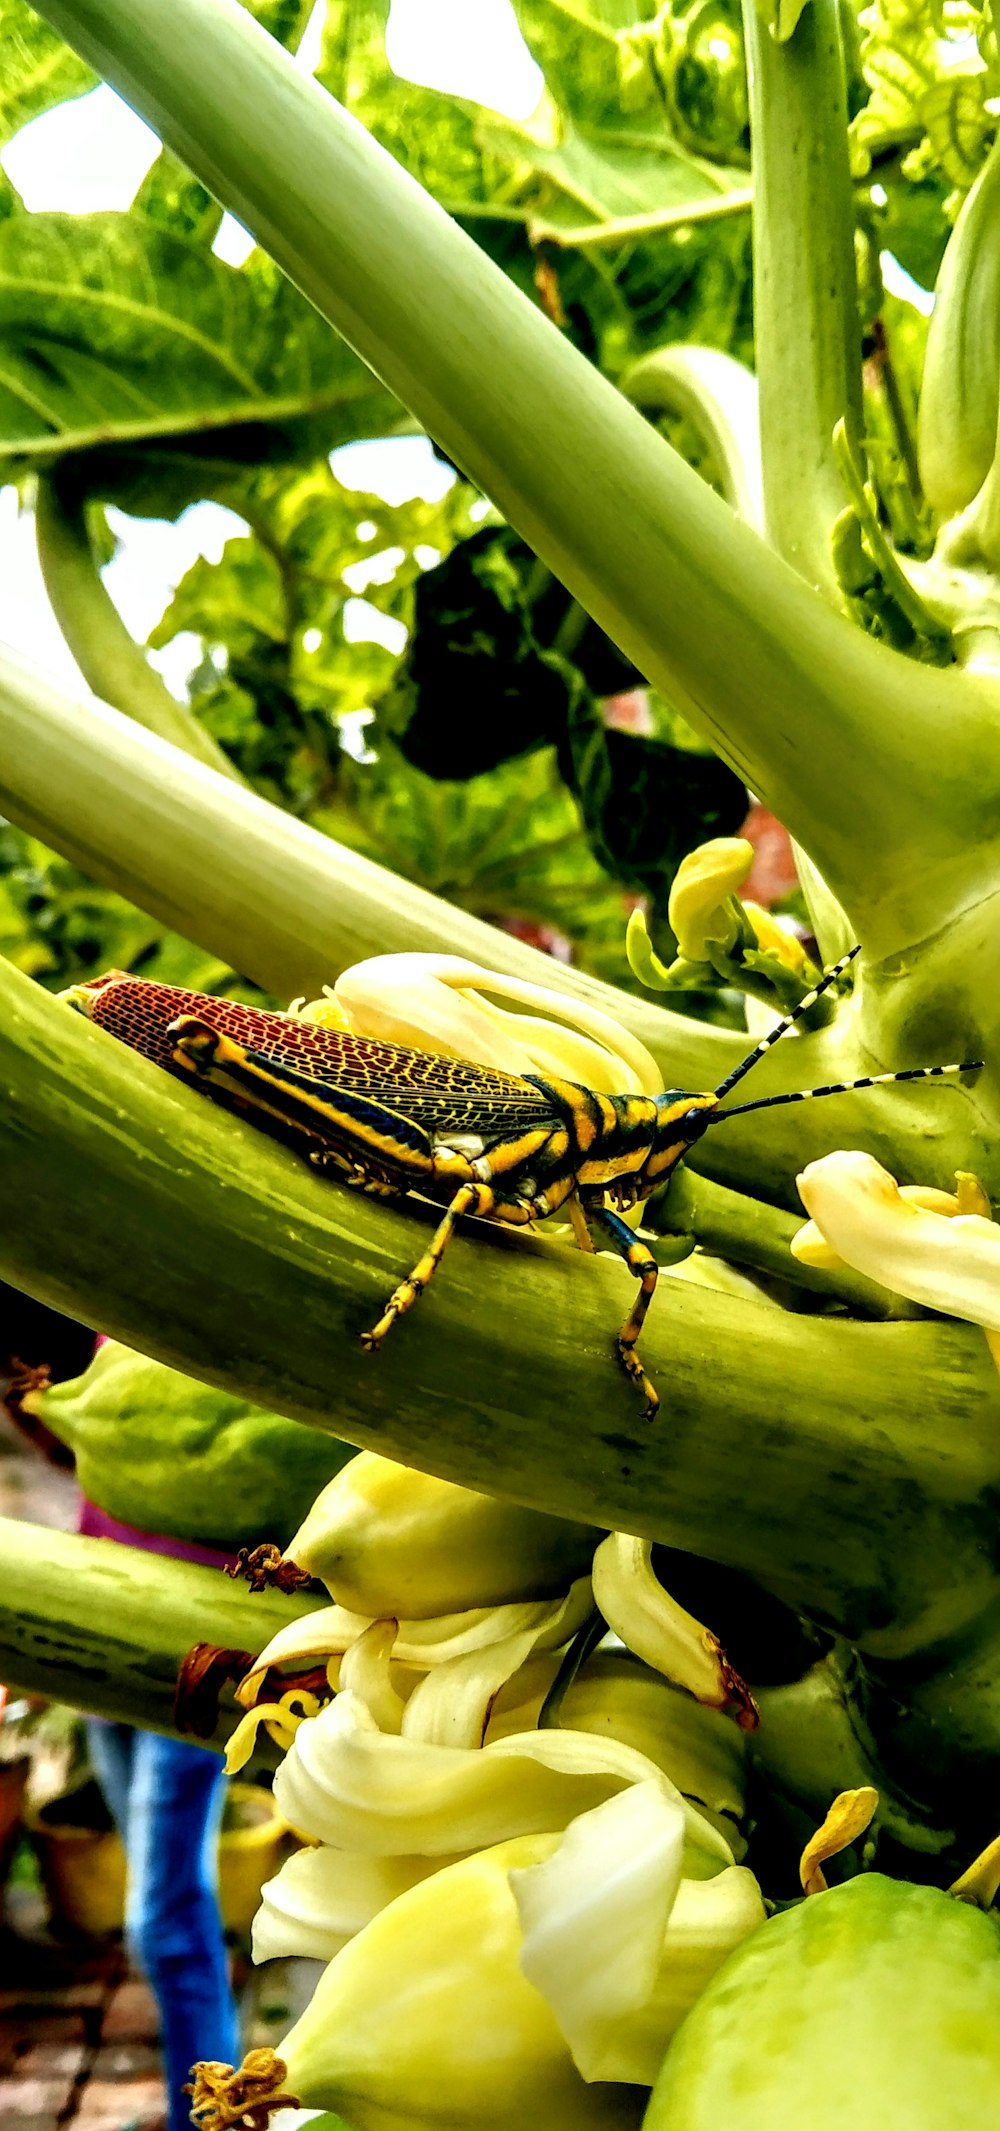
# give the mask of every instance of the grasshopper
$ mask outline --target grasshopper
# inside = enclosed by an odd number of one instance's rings
[[[620,1255],[640,1285],[617,1338],[620,1360],[645,1400],[645,1418],[651,1419],[660,1401],[637,1353],[637,1342],[658,1280],[657,1260],[621,1216],[663,1183],[708,1128],[737,1115],[859,1088],[975,1071],[979,1062],[913,1068],[720,1108],[725,1097],[846,968],[857,948],[825,973],[813,991],[757,1044],[712,1093],[669,1090],[658,1096],[601,1094],[568,1080],[509,1074],[451,1057],[416,1050],[112,971],[63,995],[88,1018],[172,1073],[189,1078],[217,1101],[300,1151],[317,1168],[356,1189],[384,1197],[416,1192],[447,1208],[428,1246],[361,1343],[373,1351],[428,1285],[463,1214],[521,1226],[566,1209],[582,1248],[591,1249],[598,1238]]]

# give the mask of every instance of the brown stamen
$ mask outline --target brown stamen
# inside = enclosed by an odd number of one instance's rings
[[[199,2131],[266,2131],[271,2112],[280,2108],[295,2108],[301,2106],[297,2095],[281,2091],[288,2071],[285,2062],[269,2048],[249,2051],[239,2069],[217,2062],[202,2062],[192,2068],[192,2081],[183,2090],[192,2097],[191,2120]]]
[[[275,1543],[263,1543],[253,1549],[241,1548],[233,1565],[224,1572],[235,1580],[244,1575],[252,1591],[274,1589],[288,1593],[293,1593],[308,1587],[312,1580],[309,1573],[283,1557],[280,1549]]]

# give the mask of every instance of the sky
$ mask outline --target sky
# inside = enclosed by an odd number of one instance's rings
[[[105,86],[26,125],[0,156],[4,168],[29,209],[84,213],[127,208],[159,149],[156,134]],[[386,41],[394,71],[429,86],[457,92],[514,117],[527,117],[538,102],[542,78],[522,39],[509,0],[393,0]],[[217,560],[226,539],[245,530],[237,515],[209,502],[190,508],[175,524],[108,513],[121,547],[103,578],[131,633],[142,642],[166,605],[171,591],[199,554]],[[51,613],[38,566],[30,514],[19,513],[15,490],[0,488],[0,636],[60,684],[79,690],[83,682]],[[422,437],[350,445],[333,455],[334,470],[345,485],[382,493],[391,501],[439,496],[453,479]],[[349,601],[344,625],[349,635],[387,640],[401,626],[360,598]],[[199,652],[195,638],[178,639],[153,659],[178,697]],[[231,216],[226,216],[213,249],[237,266],[252,242]],[[316,64],[321,8],[317,8],[298,55],[309,72]]]

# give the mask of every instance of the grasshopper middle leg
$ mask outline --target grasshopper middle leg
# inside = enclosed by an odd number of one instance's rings
[[[591,1228],[602,1234],[641,1282],[632,1308],[621,1327],[617,1342],[622,1365],[645,1399],[644,1419],[651,1421],[660,1406],[659,1396],[639,1357],[636,1344],[657,1284],[659,1267],[647,1245],[637,1238],[626,1222],[602,1203],[581,1193],[581,1202]]]

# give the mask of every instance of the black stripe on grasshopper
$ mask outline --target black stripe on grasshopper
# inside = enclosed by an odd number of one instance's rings
[[[620,1217],[666,1179],[708,1127],[751,1111],[876,1085],[974,1071],[975,1064],[916,1068],[721,1109],[723,1099],[853,959],[850,954],[825,974],[812,993],[755,1047],[713,1093],[668,1090],[659,1096],[608,1095],[559,1078],[514,1075],[111,972],[67,995],[90,1019],[304,1154],[316,1167],[365,1192],[389,1196],[413,1191],[446,1207],[427,1250],[394,1292],[362,1344],[373,1350],[429,1283],[463,1213],[520,1226],[565,1209],[584,1248],[595,1235],[619,1254],[640,1283],[635,1301],[618,1334],[619,1358],[644,1397],[647,1419],[660,1403],[635,1348],[657,1281],[657,1264],[647,1246]]]

